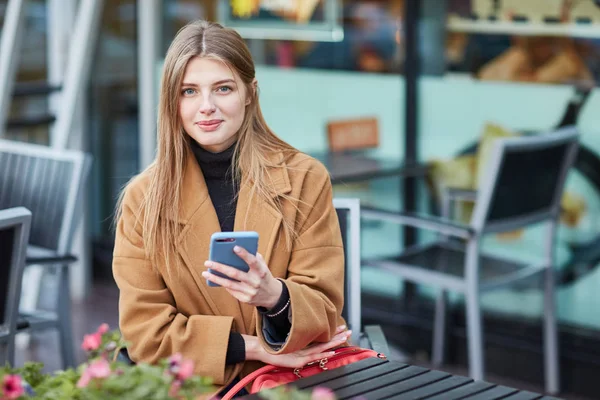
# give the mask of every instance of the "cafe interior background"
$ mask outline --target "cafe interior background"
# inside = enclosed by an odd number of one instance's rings
[[[113,209],[120,190],[129,179],[147,165],[152,152],[140,143],[154,138],[142,132],[141,110],[140,41],[139,17],[150,2],[161,8],[155,29],[158,40],[154,79],[158,81],[161,59],[178,29],[188,22],[202,17],[244,30],[256,63],[261,102],[268,123],[279,136],[308,154],[323,154],[333,149],[328,130],[336,124],[364,123],[371,132],[364,149],[354,150],[379,160],[411,160],[429,165],[428,176],[416,181],[416,208],[427,213],[439,210],[439,189],[443,184],[475,190],[483,155],[467,151],[475,142],[548,130],[575,123],[580,132],[583,158],[569,174],[562,204],[557,253],[557,304],[563,386],[567,392],[598,399],[597,378],[600,366],[600,183],[600,3],[592,1],[534,0],[419,0],[418,21],[407,21],[403,0],[317,0],[304,2],[308,10],[284,9],[293,1],[205,0],[105,0],[84,102],[83,136],[79,145],[95,158],[85,197],[85,227],[79,249],[83,256],[73,286],[74,304],[85,303],[98,287],[114,295],[111,267]],[[487,368],[490,374],[539,386],[543,385],[541,320],[543,301],[541,288],[533,283],[516,288],[496,291],[482,296]],[[414,360],[426,362],[430,355],[435,291],[425,286],[407,288],[401,278],[366,266],[362,268],[363,321],[381,324],[391,345]],[[47,1],[29,1],[17,81],[23,82],[44,80],[48,72]],[[359,197],[363,205],[399,210],[405,209],[405,182],[401,177],[376,177],[333,186],[336,197]],[[405,233],[396,224],[364,221],[361,229],[363,257],[397,254],[405,244]],[[530,262],[543,241],[539,228],[486,237],[484,250],[498,255],[508,251]],[[466,366],[465,318],[460,295],[451,297],[448,363],[462,369]],[[49,142],[48,126],[5,131],[7,139],[45,144]],[[25,117],[47,107],[47,98],[29,98],[13,101],[10,117]],[[418,68],[407,66],[406,24],[417,24],[417,48],[410,51],[418,56]],[[290,26],[272,32],[267,29],[274,21]],[[336,23],[329,21],[332,5],[340,11]],[[458,216],[465,221],[471,209],[462,207]],[[8,1],[0,2],[0,17],[3,21]],[[432,237],[420,233],[415,240],[426,241]]]

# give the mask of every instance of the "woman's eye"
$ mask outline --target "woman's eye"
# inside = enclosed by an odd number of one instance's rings
[[[188,96],[195,94],[195,90],[190,88],[189,88],[182,90],[182,94]]]
[[[222,86],[217,88],[217,92],[222,93],[227,93],[231,91],[232,90],[231,87],[226,86]]]

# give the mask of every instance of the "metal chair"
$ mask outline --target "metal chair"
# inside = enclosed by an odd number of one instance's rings
[[[345,255],[345,265],[344,306],[341,313],[353,333],[352,341],[359,346],[371,348],[390,357],[390,353],[384,333],[379,325],[373,325],[365,326],[363,332],[361,313],[361,260],[360,217],[361,213],[360,200],[355,198],[334,198],[333,202],[339,220]]]
[[[17,330],[18,311],[21,289],[22,277],[25,265],[26,248],[30,233],[31,215],[30,211],[22,207],[0,210],[0,293],[3,293],[0,297],[0,346],[5,347],[5,351],[0,352],[0,366],[7,362],[14,367],[15,343],[15,337]]]
[[[508,286],[540,274],[544,277],[544,329],[545,383],[548,393],[559,392],[559,372],[554,290],[554,246],[560,210],[560,202],[566,176],[576,157],[579,136],[575,128],[567,128],[541,135],[496,140],[481,186],[477,192],[461,190],[446,190],[444,208],[449,211],[452,201],[475,201],[475,207],[469,224],[465,225],[447,219],[410,213],[401,213],[363,209],[362,218],[382,220],[434,231],[440,234],[439,239],[430,244],[413,246],[394,259],[363,260],[363,264],[382,268],[407,280],[440,288],[436,304],[434,329],[433,362],[443,362],[446,296],[448,290],[465,293],[470,377],[477,380],[484,379],[484,356],[481,321],[480,295],[482,291]],[[516,260],[481,254],[480,247],[483,236],[490,233],[509,232],[539,223],[547,223],[543,261],[540,265],[526,265]]]
[[[75,365],[74,344],[72,336],[70,282],[67,266],[77,259],[71,255],[73,234],[80,215],[76,212],[91,163],[90,157],[80,151],[56,150],[45,146],[0,140],[0,209],[20,206],[25,207],[32,212],[31,234],[27,248],[26,265],[43,265],[45,274],[55,273],[57,285],[57,302],[55,311],[35,310],[26,314],[21,313],[17,326],[18,331],[30,331],[54,328],[59,330],[63,364],[64,368]]]

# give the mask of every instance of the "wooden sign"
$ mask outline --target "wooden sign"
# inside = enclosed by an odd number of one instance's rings
[[[378,123],[376,118],[363,118],[360,119],[332,121],[327,124],[329,150],[333,152],[371,148],[379,146],[379,138]]]

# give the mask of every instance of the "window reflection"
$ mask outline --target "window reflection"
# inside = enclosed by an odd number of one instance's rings
[[[273,40],[263,41],[264,51],[263,63],[287,68],[294,67],[386,73],[396,73],[401,70],[403,51],[401,36],[403,1],[354,0],[344,2],[342,23],[344,31],[344,39],[340,42],[324,42],[290,41]],[[314,18],[318,18],[318,9]]]
[[[544,8],[526,2],[450,0],[449,4],[446,49],[448,71],[466,74],[481,80],[543,83],[548,84],[576,84],[582,86],[595,86],[600,78],[600,7],[590,0],[576,2],[560,1],[548,2]]]

